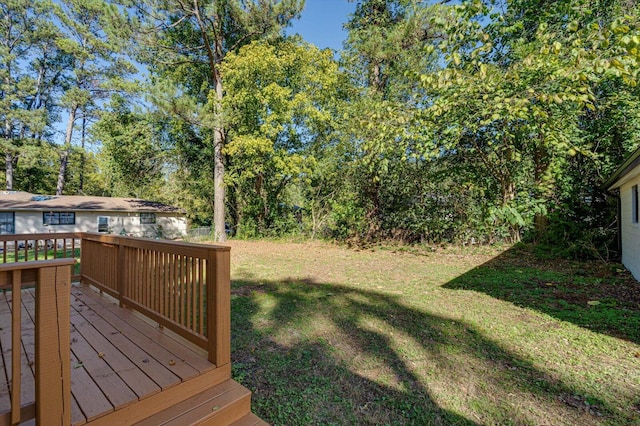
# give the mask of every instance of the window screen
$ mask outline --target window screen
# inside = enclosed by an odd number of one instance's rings
[[[43,215],[43,225],[75,225],[75,212],[44,212]]]
[[[155,224],[156,222],[156,214],[154,213],[140,213],[140,223],[143,224]]]

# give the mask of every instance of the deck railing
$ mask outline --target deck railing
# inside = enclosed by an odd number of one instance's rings
[[[44,260],[60,258],[74,258],[79,261],[80,255],[80,245],[83,233],[76,232],[72,233],[52,233],[30,234],[16,234],[0,235],[0,264]],[[72,271],[72,280],[80,280],[78,264]]]
[[[0,261],[0,290],[12,290],[12,348],[20,348],[20,287],[35,284],[36,292],[36,348],[35,374],[42,386],[36,385],[36,404],[21,407],[19,398],[15,396],[20,394],[20,350],[14,351],[11,360],[13,375],[11,389],[11,412],[0,417],[0,424],[16,424],[21,418],[29,419],[41,412],[46,413],[48,421],[39,424],[70,424],[65,418],[58,422],[58,412],[65,416],[69,416],[67,392],[71,381],[67,380],[69,368],[70,281],[81,280],[116,298],[121,305],[138,311],[157,322],[161,326],[173,331],[206,350],[210,361],[218,367],[230,364],[230,249],[226,247],[87,233],[0,235]],[[65,275],[52,272],[58,268],[65,268]],[[24,372],[33,365],[21,365]],[[63,402],[56,402],[59,395],[64,395]]]
[[[17,424],[24,420],[35,418],[38,425],[49,424],[68,425],[71,421],[70,335],[70,296],[72,259],[55,259],[20,263],[9,263],[0,265],[0,289],[12,290],[10,321],[11,319],[11,357],[4,356],[10,352],[3,349],[3,356],[0,361],[9,364],[5,370],[9,375],[11,391],[10,412],[1,416],[0,421],[5,424]],[[22,353],[21,337],[23,333],[21,290],[24,285],[35,286],[35,356],[32,364]],[[23,403],[22,396],[24,370],[24,377],[31,378],[35,375],[35,404]],[[30,320],[25,319],[24,324],[30,324]],[[31,368],[33,372],[25,372]]]
[[[230,363],[230,249],[226,247],[146,239],[100,234],[83,233],[81,241],[81,280],[91,284],[119,300],[120,304],[136,310],[208,351],[210,361],[219,366]]]

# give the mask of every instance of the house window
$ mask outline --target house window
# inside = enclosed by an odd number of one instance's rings
[[[639,219],[638,190],[638,185],[634,185],[632,188],[632,222],[634,223],[638,223]]]
[[[75,212],[44,212],[43,215],[43,225],[75,225]]]
[[[108,227],[109,217],[99,216],[98,219],[98,232],[104,233],[108,233],[109,231],[109,225]]]
[[[0,234],[15,234],[15,216],[13,212],[2,212],[0,215]]]
[[[154,213],[140,213],[140,223],[143,224],[155,224],[156,222],[156,214]]]

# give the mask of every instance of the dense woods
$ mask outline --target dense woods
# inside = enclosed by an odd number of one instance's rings
[[[615,200],[607,197],[601,183],[640,142],[640,5],[634,0],[530,0],[472,1],[358,0],[345,26],[349,33],[341,52],[319,49],[286,30],[304,11],[304,0],[195,0],[191,1],[4,0],[0,7],[0,148],[4,155],[5,189],[31,192],[142,197],[183,206],[194,225],[215,225],[215,239],[225,239],[225,222],[234,235],[245,237],[300,235],[367,242],[392,239],[410,242],[473,244],[527,240],[548,244],[571,256],[603,256],[615,238]]]

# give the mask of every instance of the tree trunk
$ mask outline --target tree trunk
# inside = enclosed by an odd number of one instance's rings
[[[539,142],[534,154],[534,175],[535,185],[537,193],[536,196],[548,201],[551,196],[551,192],[549,179],[547,175],[550,167],[550,157],[544,143],[544,136],[542,133],[539,137]],[[549,223],[547,215],[539,212],[535,214],[534,222],[535,236],[536,241],[540,239],[546,232]]]
[[[381,67],[379,63],[375,63],[373,67],[373,77],[372,84],[375,90],[375,92],[381,92],[382,90],[382,84]]]
[[[505,207],[509,205],[515,198],[516,194],[516,190],[514,182],[508,177],[503,177],[502,182],[502,206]],[[520,226],[516,223],[512,223],[509,225],[510,231],[510,238],[512,243],[516,243],[521,241],[521,237]]]
[[[367,184],[367,188],[365,190],[365,196],[372,204],[371,208],[365,213],[365,218],[368,223],[368,228],[366,232],[365,239],[369,241],[374,241],[382,237],[381,232],[382,227],[381,218],[382,204],[380,198],[380,193],[381,189],[380,185],[380,181],[376,181],[371,177],[370,177]]]
[[[225,135],[222,120],[222,113],[221,108],[223,92],[222,82],[218,74],[215,83],[216,87],[217,109],[218,118],[214,130],[214,237],[215,241],[223,242],[226,241],[225,222],[225,197],[224,174],[225,170],[223,148],[225,140]]]
[[[68,164],[69,157],[71,150],[71,141],[73,132],[73,128],[76,117],[78,107],[75,105],[70,108],[69,114],[69,118],[66,133],[65,139],[64,150],[61,155],[60,167],[59,172],[56,191],[56,195],[62,195],[64,189],[66,172]]]
[[[5,164],[6,186],[6,190],[11,191],[13,190],[13,156],[8,150],[5,155]]]
[[[12,131],[13,130],[10,122],[7,118],[5,122],[4,136],[6,140],[5,166],[6,190],[13,191],[13,154],[11,153],[10,146],[12,145],[11,141]]]
[[[214,240],[221,242],[226,241],[225,223],[225,197],[224,174],[225,169],[223,149],[225,141],[225,137],[222,110],[223,88],[221,75],[217,63],[224,58],[222,51],[222,35],[221,31],[215,31],[218,38],[213,40],[213,45],[208,35],[205,24],[200,13],[200,7],[199,0],[193,0],[193,13],[199,25],[202,38],[207,54],[209,65],[211,81],[215,88],[216,95],[214,135]]]
[[[62,195],[64,190],[66,170],[68,165],[68,161],[70,152],[70,148],[66,148],[61,154],[60,159],[60,166],[56,190],[56,195]]]
[[[242,216],[242,209],[239,201],[237,195],[237,191],[232,187],[226,192],[227,202],[226,206],[231,206],[228,213],[230,216],[230,235],[236,235],[237,233],[238,227],[241,222]]]
[[[79,188],[79,193],[83,193],[84,178],[85,160],[85,148],[86,126],[86,118],[83,110],[82,125],[81,147],[80,160],[80,165]]]

